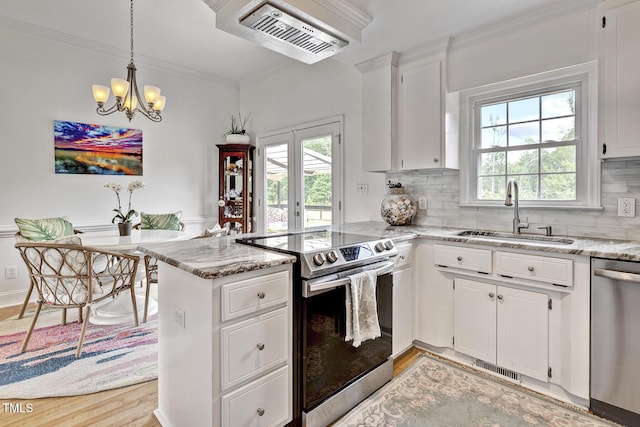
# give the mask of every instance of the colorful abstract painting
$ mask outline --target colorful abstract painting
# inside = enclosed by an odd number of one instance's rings
[[[142,175],[142,130],[54,120],[55,170],[55,174],[91,174],[114,175]]]

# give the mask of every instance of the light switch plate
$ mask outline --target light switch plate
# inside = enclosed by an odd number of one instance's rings
[[[16,279],[18,275],[17,268],[16,266],[8,266],[6,267],[5,268],[5,279]]]
[[[427,206],[426,205],[426,197],[422,196],[418,198],[418,208],[422,210],[426,210]]]

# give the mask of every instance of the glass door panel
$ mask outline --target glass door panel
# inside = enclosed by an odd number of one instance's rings
[[[333,194],[332,185],[332,134],[301,140],[303,154],[302,159],[302,167],[304,184],[303,191],[304,206],[303,213],[303,223],[305,228],[332,224],[332,198]]]
[[[266,163],[265,177],[266,179],[265,228],[267,232],[287,231],[288,227],[289,168],[288,153],[288,144],[279,144],[264,147]]]

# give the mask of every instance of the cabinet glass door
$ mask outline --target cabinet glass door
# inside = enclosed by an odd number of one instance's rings
[[[223,158],[224,172],[224,192],[223,197],[224,203],[223,217],[225,220],[238,218],[239,222],[235,224],[231,224],[231,228],[241,227],[241,221],[243,217],[243,185],[242,172],[244,160],[241,156],[230,155]]]

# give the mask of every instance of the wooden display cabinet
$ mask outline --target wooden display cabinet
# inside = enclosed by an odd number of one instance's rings
[[[246,233],[251,231],[252,227],[251,221],[252,213],[252,166],[254,146],[247,144],[218,144],[219,156],[219,179],[218,220],[221,227],[226,228],[233,233]]]

